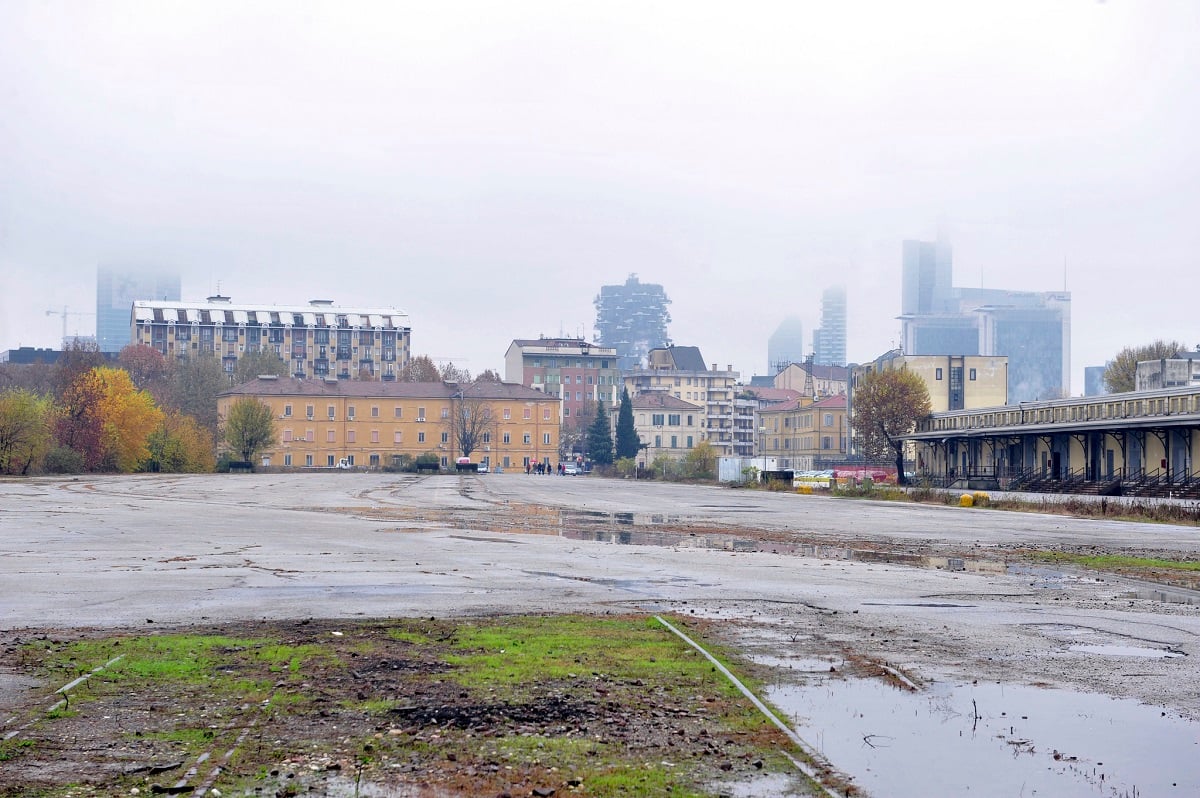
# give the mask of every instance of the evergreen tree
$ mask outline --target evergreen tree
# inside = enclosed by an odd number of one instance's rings
[[[632,403],[627,389],[623,389],[621,399],[616,430],[616,459],[635,458],[641,449],[639,438],[635,427],[632,409]]]
[[[598,401],[594,420],[588,429],[587,442],[587,448],[591,461],[600,465],[611,465],[613,461],[613,441],[606,410],[602,401]]]

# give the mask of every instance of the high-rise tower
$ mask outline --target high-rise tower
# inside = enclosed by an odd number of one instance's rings
[[[102,266],[97,269],[96,307],[96,339],[101,352],[116,353],[132,342],[132,309],[134,301],[179,301],[181,297],[180,274],[153,269]]]
[[[814,363],[821,365],[845,366],[846,360],[847,311],[845,287],[836,286],[825,289],[822,296],[821,326],[813,332],[813,343]]]
[[[804,341],[802,320],[795,316],[790,316],[784,319],[769,338],[767,344],[768,374],[773,376],[792,363],[798,363],[803,361],[806,353]]]
[[[638,367],[650,349],[667,346],[671,343],[667,333],[667,326],[671,319],[666,307],[670,302],[661,284],[640,283],[636,274],[631,274],[624,284],[602,286],[600,294],[593,300],[597,313],[595,328],[597,342],[604,346],[617,349],[620,369],[626,370]]]

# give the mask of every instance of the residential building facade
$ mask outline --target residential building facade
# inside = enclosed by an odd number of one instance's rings
[[[631,274],[624,284],[602,286],[600,294],[593,300],[597,313],[595,326],[597,342],[602,346],[615,348],[618,353],[618,367],[623,371],[642,366],[645,357],[651,349],[671,344],[666,328],[671,319],[666,307],[670,302],[662,285],[640,282],[636,274]]]
[[[232,373],[239,358],[249,352],[272,351],[289,364],[289,373],[298,378],[334,378],[348,380],[394,381],[410,360],[410,329],[407,315],[391,308],[354,308],[338,306],[327,300],[314,300],[302,306],[266,306],[233,304],[228,297],[214,296],[201,303],[134,301],[132,341],[153,347],[169,358],[199,354],[219,357],[226,373]]]
[[[705,440],[705,415],[703,406],[676,397],[666,391],[642,392],[631,398],[635,428],[640,440],[644,446],[643,455],[645,465],[649,466],[662,457],[678,460],[686,456],[700,441]]]
[[[774,387],[796,391],[810,398],[819,398],[845,394],[848,388],[849,370],[843,366],[816,364],[807,360],[802,363],[792,363],[774,376]]]
[[[704,437],[716,450],[719,456],[748,456],[752,454],[754,437],[753,400],[737,399],[739,373],[730,366],[725,371],[707,367],[698,347],[672,346],[651,349],[647,354],[647,367],[625,371],[624,382],[631,397],[647,393],[663,392],[704,408]]]
[[[147,268],[125,268],[113,266],[102,266],[97,269],[96,307],[96,343],[101,352],[116,353],[133,342],[131,335],[131,313],[135,302],[139,300],[179,301],[181,297],[181,282],[179,274],[166,271]]]
[[[824,467],[828,463],[842,460],[846,457],[849,438],[846,396],[840,395],[814,401],[808,396],[758,410],[758,429],[757,456],[775,458],[780,469],[811,470]]]
[[[853,367],[851,379],[851,397],[854,389],[867,374],[880,371],[902,369],[912,372],[921,378],[928,390],[932,412],[988,407],[1008,404],[1007,358],[982,356],[965,357],[949,356],[918,356],[904,355],[898,350],[891,350],[873,361]]]
[[[261,377],[222,393],[218,399],[218,416],[223,422],[236,399],[250,396],[270,406],[275,423],[278,443],[262,455],[262,466],[289,468],[332,467],[345,457],[352,466],[379,467],[391,465],[396,457],[435,454],[443,468],[452,468],[462,454],[455,425],[463,402],[470,403],[474,412],[486,412],[487,422],[478,429],[478,447],[468,454],[472,462],[508,469],[522,469],[529,464],[557,462],[561,423],[559,399],[526,387],[507,383],[418,383],[278,377]]]
[[[520,384],[561,398],[564,427],[574,426],[577,419],[589,420],[598,400],[611,407],[619,401],[622,382],[618,362],[617,350],[575,338],[514,339],[505,355],[505,382]]]

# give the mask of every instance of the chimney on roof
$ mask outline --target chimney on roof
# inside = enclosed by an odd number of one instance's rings
[[[217,303],[224,304],[228,304],[232,301],[230,297],[217,294],[206,298],[206,302],[215,304]]]

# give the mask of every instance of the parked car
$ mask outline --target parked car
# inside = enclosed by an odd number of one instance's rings
[[[578,466],[574,463],[565,463],[563,469],[563,475],[578,475],[579,471]]]
[[[489,464],[485,462],[478,464],[476,471],[481,474],[489,473]]]

